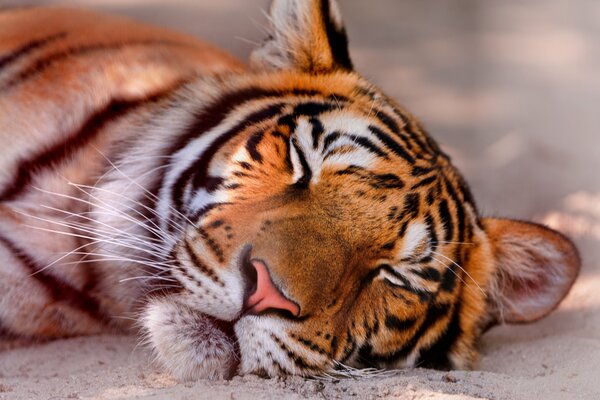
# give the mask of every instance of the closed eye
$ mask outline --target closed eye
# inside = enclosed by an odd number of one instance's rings
[[[409,280],[394,269],[391,265],[387,264],[383,264],[378,267],[379,275],[388,283],[395,286],[402,287],[407,287],[411,286]]]
[[[389,264],[383,264],[378,267],[379,275],[383,278],[383,282],[389,286],[396,288],[400,288],[416,295],[417,295],[422,302],[429,301],[434,293],[427,288],[423,287],[413,277],[409,277],[402,274]]]

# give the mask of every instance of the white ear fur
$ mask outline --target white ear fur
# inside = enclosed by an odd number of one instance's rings
[[[496,268],[496,272],[489,291],[492,302],[494,316],[498,322],[518,323],[534,321],[543,317],[555,309],[568,292],[578,274],[581,262],[575,246],[565,237],[559,233],[543,226],[531,223],[501,219],[488,219],[482,220],[490,241]]]
[[[258,70],[273,70],[290,69],[308,72],[325,72],[337,69],[352,70],[352,65],[348,54],[347,39],[340,12],[336,0],[273,0],[269,14],[271,34],[264,43],[251,54],[250,58],[251,68]]]

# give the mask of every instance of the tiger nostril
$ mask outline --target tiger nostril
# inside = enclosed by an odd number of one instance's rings
[[[257,288],[257,281],[258,277],[256,269],[251,261],[251,256],[252,246],[249,244],[245,245],[240,254],[239,261],[239,265],[242,277],[244,284],[244,288],[243,303],[245,304],[250,296],[256,292]]]
[[[276,310],[297,318],[300,314],[300,307],[294,302],[287,298],[275,284],[271,278],[267,265],[264,261],[251,258],[252,246],[247,243],[239,254],[238,262],[244,286],[243,305],[245,312],[257,315],[269,310]]]
[[[280,288],[276,285],[272,279],[268,268],[265,262],[261,260],[251,259],[251,263],[255,270],[256,276],[256,287],[253,293],[248,297],[244,306],[245,310],[251,314],[260,315],[267,311],[275,311],[295,317],[300,316],[300,309],[299,305],[285,296]]]

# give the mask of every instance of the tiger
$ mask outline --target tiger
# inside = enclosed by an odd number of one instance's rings
[[[0,334],[4,343],[33,343],[73,336],[135,331],[166,371],[181,380],[226,379],[236,375],[328,377],[359,369],[391,370],[403,368],[475,369],[481,336],[493,325],[536,321],[554,310],[569,291],[582,265],[575,245],[559,232],[532,222],[480,215],[465,179],[417,119],[354,69],[339,6],[335,0],[273,0],[269,12],[269,35],[254,49],[246,63],[198,39],[115,16],[73,8],[54,7],[3,9],[0,15]]]

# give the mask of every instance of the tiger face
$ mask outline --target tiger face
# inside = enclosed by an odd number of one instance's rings
[[[234,373],[317,375],[351,367],[397,368],[416,365],[449,368],[472,368],[477,358],[476,342],[484,330],[495,323],[532,321],[546,315],[564,297],[578,272],[579,262],[575,247],[559,233],[531,223],[479,217],[469,189],[449,159],[410,114],[353,71],[335,1],[274,1],[271,12],[273,34],[251,57],[255,73],[215,80],[213,101],[196,112],[190,134],[178,143],[164,177],[157,206],[162,228],[177,237],[166,259],[181,289],[150,300],[142,318],[147,336],[159,357],[176,375],[185,378],[228,376]],[[202,90],[190,84],[186,89],[189,97]]]

